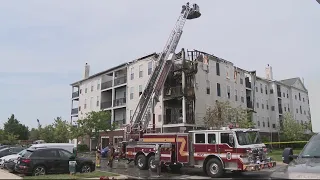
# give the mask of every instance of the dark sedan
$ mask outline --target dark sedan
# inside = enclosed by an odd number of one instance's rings
[[[83,173],[91,172],[95,170],[95,163],[90,159],[80,158],[76,157],[70,152],[60,148],[40,148],[38,149],[29,149],[20,157],[19,157],[15,166],[15,170],[16,172],[28,175],[32,175],[36,176],[48,174],[60,174],[69,173],[69,161],[76,161],[76,171]]]
[[[0,158],[8,155],[16,154],[23,150],[24,149],[26,148],[20,147],[5,147],[7,148],[0,149]]]
[[[271,179],[320,179],[320,134],[315,134],[309,141],[305,146],[299,155],[295,155],[293,154],[293,150],[290,148],[286,148],[283,153],[283,162],[288,165],[279,169],[278,169],[271,175]]]

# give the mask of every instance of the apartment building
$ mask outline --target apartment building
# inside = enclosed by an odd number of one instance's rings
[[[203,128],[204,123],[203,120],[207,108],[215,105],[216,100],[221,101],[229,101],[232,106],[239,106],[250,109],[254,112],[253,117],[256,127],[266,134],[279,131],[284,113],[289,112],[301,123],[307,122],[310,118],[310,113],[308,92],[300,78],[295,78],[284,80],[274,80],[271,66],[266,67],[266,78],[256,76],[256,72],[243,69],[236,66],[231,62],[207,53],[195,50],[185,52],[183,48],[176,56],[176,60],[166,81],[161,95],[155,109],[155,124],[157,132],[183,132],[194,129]],[[89,66],[86,65],[84,79],[72,84],[72,103],[71,118],[72,122],[85,117],[86,113],[93,111],[105,110],[110,111],[111,115],[112,121],[117,123],[119,128],[115,131],[107,134],[102,133],[101,138],[103,146],[110,142],[116,143],[125,139],[123,125],[130,123],[130,119],[134,112],[138,103],[140,97],[156,64],[157,54],[154,53],[149,55],[93,75],[89,76]],[[87,143],[94,147],[96,141],[87,139]]]

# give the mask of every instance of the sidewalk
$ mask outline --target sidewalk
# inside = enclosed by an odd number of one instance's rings
[[[0,179],[22,179],[22,177],[16,175],[8,172],[4,170],[0,169]]]

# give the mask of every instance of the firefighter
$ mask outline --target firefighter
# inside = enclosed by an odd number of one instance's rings
[[[101,145],[100,143],[97,147],[96,145],[96,167],[99,168],[101,167],[101,154],[100,147],[101,149]]]
[[[108,160],[108,164],[110,167],[111,169],[113,166],[113,161],[115,153],[115,150],[112,143],[109,144]]]

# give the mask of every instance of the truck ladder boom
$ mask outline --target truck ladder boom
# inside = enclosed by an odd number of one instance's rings
[[[151,111],[154,106],[154,100],[158,100],[159,96],[164,85],[166,79],[170,71],[172,64],[172,58],[174,58],[174,54],[182,34],[182,30],[187,19],[192,19],[196,18],[200,16],[199,7],[194,3],[193,8],[189,7],[189,3],[186,4],[188,5],[184,5],[180,15],[161,54],[159,56],[157,60],[157,64],[150,77],[144,90],[142,95],[139,100],[138,104],[134,113],[131,118],[130,123],[130,127],[129,131],[132,133],[133,132],[145,131],[147,128],[151,119],[152,113]],[[168,58],[171,53],[172,57]]]

